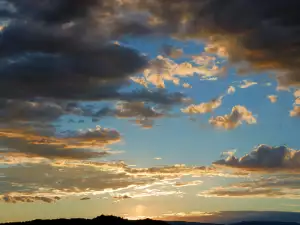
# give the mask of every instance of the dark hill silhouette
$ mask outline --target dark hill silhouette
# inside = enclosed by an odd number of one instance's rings
[[[37,220],[22,222],[3,223],[1,224],[18,225],[54,225],[58,224],[71,225],[102,225],[155,225],[170,225],[166,222],[162,221],[157,221],[149,219],[139,220],[129,220],[114,216],[106,216],[102,215],[93,219],[84,219],[80,218],[68,219],[64,219],[42,220]]]
[[[1,224],[18,225],[54,225],[58,224],[69,225],[171,225],[221,225],[223,224],[218,224],[190,222],[177,221],[171,222],[147,219],[141,220],[129,220],[114,216],[106,216],[102,215],[93,219],[82,219],[78,218],[70,219],[65,219],[43,220],[37,220],[22,222],[3,223]],[[233,225],[300,225],[299,223],[289,222],[263,222],[256,221],[252,222],[243,222],[230,224]]]

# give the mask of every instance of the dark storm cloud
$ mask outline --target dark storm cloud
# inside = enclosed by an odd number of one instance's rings
[[[27,0],[23,1],[11,1],[14,11],[5,10],[11,13],[10,19],[0,34],[0,44],[1,48],[0,59],[0,96],[8,98],[25,98],[44,97],[64,99],[103,99],[117,96],[117,90],[125,84],[128,76],[137,72],[147,64],[146,59],[133,49],[120,46],[109,43],[109,32],[99,18],[91,15],[90,10],[97,6],[101,12],[108,12],[112,9],[103,6],[102,1],[91,0],[85,1],[64,1],[60,0],[52,1],[42,1]]]
[[[78,98],[85,92],[85,98],[90,94],[85,91],[89,90],[94,98],[105,98],[114,95],[120,84],[109,88],[102,84],[98,86],[91,81],[115,78],[122,80],[145,66],[146,62],[139,54],[130,49],[112,45],[106,46],[108,40],[114,35],[133,34],[137,35],[158,32],[170,34],[182,37],[206,39],[211,41],[213,45],[208,50],[216,52],[220,46],[227,49],[230,62],[234,63],[243,62],[249,62],[249,67],[242,69],[269,70],[280,70],[284,76],[278,79],[282,85],[289,85],[299,82],[300,28],[300,17],[297,10],[300,6],[300,2],[296,0],[285,1],[235,0],[203,0],[129,1],[106,1],[102,0],[74,1],[69,0],[41,1],[30,0],[20,1],[14,0],[9,2],[12,6],[2,7],[3,15],[11,19],[10,25],[5,28],[1,35],[1,54],[2,58],[0,69],[2,95],[6,96],[19,97],[25,93],[29,96],[51,96],[49,89],[61,89],[54,96],[64,98]],[[23,93],[6,93],[5,90],[23,84]],[[147,13],[142,12],[150,12],[152,19],[156,17],[157,23],[147,23]]]
[[[15,7],[17,11],[14,15],[14,17],[24,18],[31,18],[35,19],[40,20],[46,23],[56,23],[67,22],[74,19],[79,19],[87,16],[89,11],[91,7],[100,6],[103,1],[99,0],[84,0],[86,1],[78,0],[46,0],[42,1],[30,0],[23,1],[13,0],[9,0]]]

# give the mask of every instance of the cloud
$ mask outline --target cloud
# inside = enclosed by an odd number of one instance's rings
[[[158,118],[163,116],[165,114],[157,112],[153,107],[148,106],[143,102],[119,102],[117,105],[116,109],[115,114],[118,118],[128,118],[132,117],[143,118]]]
[[[223,57],[228,57],[231,64],[241,64],[245,65],[240,71],[270,71],[279,70],[285,79],[279,79],[282,85],[290,85],[299,83],[298,70],[298,56],[299,50],[297,44],[299,37],[296,28],[299,24],[299,17],[295,9],[299,7],[299,2],[295,0],[287,2],[280,1],[275,3],[270,8],[269,3],[258,1],[234,0],[216,1],[218,0],[198,1],[189,0],[183,1],[162,2],[158,0],[150,1],[122,1],[118,2],[90,0],[86,3],[56,0],[53,4],[40,3],[31,8],[31,0],[26,0],[23,4],[18,1],[12,2],[16,11],[5,9],[3,14],[18,25],[16,31],[6,36],[3,54],[13,53],[24,49],[35,49],[29,44],[32,36],[39,41],[33,43],[42,43],[38,36],[49,37],[46,45],[52,51],[57,51],[59,45],[67,52],[77,52],[84,47],[85,51],[92,49],[100,49],[87,46],[83,40],[89,40],[97,47],[96,40],[101,40],[105,43],[112,36],[120,36],[124,34],[143,35],[148,35],[160,33],[172,35],[179,38],[196,38],[210,42],[206,49],[210,53],[214,52]],[[25,46],[26,42],[26,48],[10,48],[12,37],[18,38],[15,33],[19,34],[22,29],[22,21],[28,21],[27,26],[31,28],[31,33],[35,32],[39,35],[30,35],[25,32],[19,45]],[[130,62],[131,66],[117,63],[125,67],[125,71],[135,71],[138,60],[124,60]],[[43,24],[43,29],[39,29],[39,24]],[[83,72],[85,67],[78,66]],[[60,36],[62,36],[65,41],[61,41]],[[112,56],[111,64],[115,62]],[[67,15],[61,15],[63,11]],[[10,25],[11,29],[16,26]],[[6,28],[2,31],[6,33]],[[52,32],[57,30],[62,32]],[[64,68],[73,68],[69,66]],[[117,66],[113,68],[122,68]]]
[[[198,105],[193,105],[195,104],[190,105],[185,108],[184,108],[180,110],[184,113],[191,114],[202,114],[209,113],[213,112],[216,108],[220,107],[222,103],[222,98],[224,97],[220,97],[216,99],[214,99],[211,101],[206,103],[202,103]]]
[[[300,106],[295,105],[294,107],[290,112],[290,116],[293,117],[300,116]]]
[[[149,129],[153,128],[154,124],[154,121],[149,119],[137,119],[133,122],[138,125],[144,129]]]
[[[52,203],[58,200],[60,200],[60,197],[57,196],[53,197],[38,196],[27,194],[29,195],[19,195],[17,192],[16,194],[12,193],[10,194],[8,194],[0,196],[0,199],[6,203],[17,203],[21,202],[26,203],[31,203],[35,202],[40,201],[47,203]]]
[[[97,21],[92,12],[92,7],[96,7],[99,13],[114,9],[104,8],[104,2],[96,0],[89,0],[85,3],[78,1],[65,1],[57,0],[50,3],[42,2],[32,7],[32,0],[26,0],[22,2],[16,1],[11,2],[16,12],[11,14],[8,25],[2,30],[1,35],[2,50],[0,56],[0,93],[2,97],[16,99],[43,97],[61,99],[104,99],[117,96],[117,90],[124,85],[129,76],[139,71],[147,65],[147,60],[133,49],[108,43],[109,30],[101,29],[104,18]]]
[[[191,0],[183,1],[162,2],[157,0],[148,2],[142,1],[138,1],[140,8],[150,11],[156,19],[162,22],[152,28],[171,34],[180,38],[192,38],[205,39],[211,42],[210,52],[223,53],[223,55],[228,57],[230,63],[243,65],[242,72],[253,71],[259,72],[280,70],[285,82],[280,84],[285,85],[295,85],[299,83],[299,67],[298,63],[299,55],[299,48],[297,44],[299,37],[297,30],[300,21],[299,16],[296,11],[300,3],[296,0],[287,2],[279,1],[275,3],[270,7],[270,2],[239,0],[230,0],[220,1],[216,0],[200,1],[195,1]]]
[[[289,148],[286,146],[274,146],[274,147],[266,145],[260,145],[255,148],[248,154],[239,158],[233,155],[225,159],[218,160],[213,163],[216,166],[222,166],[230,168],[238,168],[244,170],[261,172],[265,173],[286,172],[297,172],[300,167],[300,151]]]
[[[276,103],[278,99],[279,98],[275,95],[269,95],[267,96],[271,103]]]
[[[176,182],[174,186],[177,187],[181,187],[196,186],[201,185],[203,182],[204,181],[196,180],[195,181],[183,182]]]
[[[145,87],[146,88],[148,88],[148,84],[147,80],[143,77],[131,77],[130,79],[134,82]]]
[[[299,89],[294,92],[294,97],[296,98],[300,97],[300,90]]]
[[[299,185],[300,181],[299,176],[295,175],[278,175],[280,176],[275,176],[263,177],[256,179],[252,181],[247,181],[231,184],[231,187],[238,188],[248,188],[255,189],[259,188],[278,189],[289,189],[291,192],[299,190]]]
[[[18,100],[14,100],[0,99],[0,113],[1,117],[0,122],[9,126],[12,126],[8,123],[22,124],[20,123],[30,123],[32,126],[35,123],[49,123],[54,121],[65,115],[86,116],[91,115],[91,111],[87,108],[76,103],[72,102],[59,102],[42,99],[38,100],[26,100],[22,101]]]
[[[223,71],[216,64],[216,58],[203,55],[197,56],[192,56],[192,61],[191,59],[185,62],[181,63],[177,63],[169,58],[164,56],[160,55],[154,59],[150,60],[149,65],[144,71],[144,77],[133,78],[133,81],[148,88],[150,84],[151,84],[158,88],[165,88],[165,81],[170,81],[174,83],[172,84],[179,85],[180,83],[180,79],[184,77],[190,77],[196,74],[201,77],[206,78],[219,74]]]
[[[132,177],[121,172],[116,167],[115,169],[107,167],[93,167],[85,165],[74,167],[58,166],[54,167],[50,165],[37,164],[35,165],[25,167],[19,166],[3,168],[1,170],[3,177],[0,178],[4,184],[0,189],[1,194],[5,195],[12,189],[20,195],[28,190],[37,195],[42,192],[49,195],[57,195],[64,197],[75,195],[81,196],[94,193],[95,194],[104,194],[123,188],[127,188],[136,185],[141,185],[150,184],[157,179],[144,177],[135,179]],[[28,177],[23,174],[32,174]]]
[[[114,109],[106,107],[107,108],[103,108],[94,114],[94,118],[100,118],[106,116],[112,116],[121,119],[130,118],[137,118],[134,120],[130,120],[132,121],[136,124],[139,125],[144,128],[152,128],[154,121],[152,120],[161,118],[166,117],[168,116],[166,110],[156,110],[154,106],[150,106],[152,105],[144,102],[128,102],[122,101],[117,103]]]
[[[247,198],[251,198],[255,197],[262,198],[293,198],[297,196],[294,196],[290,193],[279,191],[281,190],[277,190],[262,188],[253,189],[247,188],[241,188],[237,189],[231,188],[224,188],[221,187],[217,188],[206,191],[201,192],[198,196],[207,197],[220,197]],[[297,195],[298,199],[300,196]]]
[[[16,130],[12,129],[0,130],[0,145],[2,149],[0,152],[0,158],[5,164],[22,163],[30,163],[25,157],[40,161],[44,161],[47,159],[86,159],[102,157],[112,154],[108,151],[102,150],[108,145],[119,142],[121,139],[119,132],[111,129],[96,127],[96,129],[92,129],[75,131],[67,131],[61,134],[60,137],[50,136],[43,136],[36,134],[27,132],[26,130]]]
[[[227,94],[231,94],[235,93],[236,89],[235,91],[235,87],[231,86],[229,86],[227,90]]]
[[[233,107],[231,113],[223,116],[212,117],[209,121],[214,127],[226,129],[228,130],[237,128],[239,126],[245,121],[248,124],[254,124],[257,122],[255,117],[252,114],[252,112],[248,111],[246,107],[238,105],[237,105]]]
[[[112,196],[119,195],[125,195],[135,198],[139,198],[152,196],[173,195],[181,196],[183,193],[177,189],[189,186],[201,184],[201,181],[195,179],[201,176],[244,177],[246,174],[225,174],[211,167],[198,166],[175,165],[145,168],[133,168],[121,161],[99,161],[99,158],[92,160],[87,160],[83,157],[73,157],[77,154],[72,154],[72,158],[54,156],[53,158],[44,156],[45,153],[40,152],[41,157],[32,157],[28,154],[18,155],[13,155],[9,167],[2,163],[0,180],[1,184],[0,191],[0,196],[28,196],[29,201],[34,200],[29,196],[40,196],[52,198],[56,196],[63,198],[70,196],[78,196],[83,198],[91,194],[96,195],[111,194]],[[2,160],[9,160],[6,156]],[[30,174],[30,176],[24,176],[24,174]],[[182,179],[187,177],[188,181]]]
[[[183,83],[182,87],[183,86],[185,88],[192,88],[192,86],[191,85],[187,83]]]
[[[129,199],[133,198],[125,194],[123,195],[113,195],[112,197],[117,200],[121,200]]]
[[[97,148],[119,142],[121,140],[121,136],[119,132],[115,130],[106,128],[103,128],[97,125],[95,129],[82,130],[72,131],[67,131],[63,133],[61,138],[57,139],[59,140],[66,143],[71,146],[65,146],[68,148],[87,148],[95,146]]]
[[[129,101],[127,102],[134,101],[139,101],[150,102],[154,103],[160,108],[168,108],[173,106],[187,103],[191,101],[190,98],[186,97],[187,96],[180,92],[168,92],[168,91],[164,89],[154,90],[156,91],[151,91],[143,89],[139,89],[132,92],[123,93],[119,96],[119,100],[122,101]]]
[[[237,151],[236,149],[232,149],[232,150],[225,151],[221,153],[221,157],[225,156],[230,157],[234,156]]]
[[[170,190],[152,189],[144,189],[146,190],[142,190],[130,192],[123,194],[114,196],[112,197],[118,200],[118,201],[127,199],[140,198],[150,197],[167,196],[171,195],[178,196],[182,196],[183,193],[181,191],[175,190]]]
[[[252,86],[257,84],[257,82],[250,81],[246,80],[243,80],[243,85],[242,83],[239,87],[244,89]]]
[[[131,175],[134,176],[142,176],[153,177],[162,176],[166,178],[178,178],[184,176],[221,176],[236,177],[236,175],[234,174],[225,174],[215,168],[211,167],[199,166],[189,166],[182,164],[176,164],[174,165],[164,166],[145,168],[127,168],[125,169],[126,173]],[[241,176],[245,175],[246,174],[242,174]]]
[[[300,90],[296,90],[294,93],[295,103],[296,105],[300,105]]]
[[[180,58],[183,54],[183,50],[181,49],[175,48],[174,46],[170,45],[163,45],[161,49],[162,53],[168,57],[176,59],[176,58]]]
[[[199,196],[212,197],[227,197],[240,198],[238,197],[251,198],[255,197],[258,198],[283,198],[296,199],[300,198],[299,182],[300,182],[299,176],[295,175],[294,176],[284,175],[277,176],[268,176],[260,177],[257,179],[253,179],[236,183],[233,183],[225,187],[218,187],[207,190],[200,193]]]

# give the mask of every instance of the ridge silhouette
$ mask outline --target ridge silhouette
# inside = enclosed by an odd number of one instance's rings
[[[71,219],[63,219],[41,220],[39,219],[30,221],[18,222],[0,223],[0,224],[19,225],[54,225],[58,224],[71,225],[110,225],[226,225],[224,224],[207,223],[195,222],[173,221],[164,221],[148,219],[138,220],[130,220],[119,217],[113,216],[108,216],[102,215],[92,219],[75,218]],[[299,223],[293,222],[277,222],[269,221],[271,222],[261,221],[248,221],[246,222],[232,223],[229,225],[300,225]]]

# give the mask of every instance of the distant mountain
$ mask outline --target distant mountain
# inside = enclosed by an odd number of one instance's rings
[[[36,220],[24,222],[3,223],[1,224],[18,225],[54,225],[58,224],[71,225],[125,225],[223,225],[221,224],[202,223],[194,222],[188,222],[178,221],[170,222],[155,220],[148,219],[140,220],[129,220],[118,217],[112,216],[106,216],[102,215],[93,219],[81,219],[77,218],[71,219],[65,219],[43,220]],[[243,222],[231,224],[229,225],[300,225],[299,223],[287,222],[261,222],[258,221],[254,222]]]
[[[106,216],[102,215],[93,219],[83,219],[79,218],[69,219],[65,219],[43,220],[36,220],[23,222],[3,223],[0,225],[4,224],[15,225],[55,225],[59,224],[70,225],[101,225],[169,225],[169,223],[162,221],[158,221],[149,219],[141,220],[129,220],[118,217],[112,216]]]

